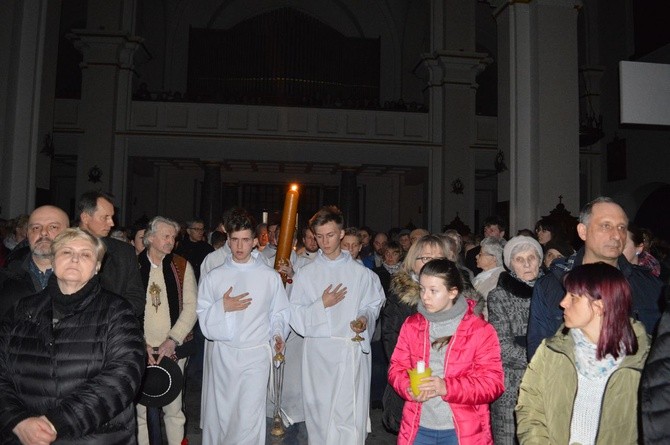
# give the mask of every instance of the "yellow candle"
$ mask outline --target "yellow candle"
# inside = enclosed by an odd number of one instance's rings
[[[423,372],[419,372],[418,369],[411,369],[407,371],[409,375],[410,379],[410,385],[413,392],[415,396],[419,395],[420,391],[418,387],[422,382],[422,378],[423,379],[432,375],[432,371],[430,367],[425,367]]]
[[[282,214],[280,234],[277,244],[277,252],[274,265],[274,269],[278,269],[281,264],[287,264],[291,253],[297,217],[298,203],[299,194],[297,184],[292,184],[286,194],[284,206]],[[285,284],[288,278],[282,274],[282,278]]]

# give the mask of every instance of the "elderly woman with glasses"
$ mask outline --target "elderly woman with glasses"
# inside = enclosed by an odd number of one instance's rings
[[[483,271],[474,277],[473,285],[485,302],[490,291],[497,287],[499,275],[504,271],[503,262],[503,254],[504,240],[493,237],[485,237],[480,244],[481,250],[476,256],[477,266]],[[488,320],[488,309],[484,308],[484,317]]]
[[[530,301],[535,282],[541,276],[542,248],[536,239],[526,236],[516,236],[508,241],[503,250],[504,264],[509,271],[500,274],[497,286],[488,295],[488,305],[489,321],[497,331],[501,348],[501,354],[505,376],[505,393],[491,405],[491,421],[495,445],[512,445],[516,444],[515,437],[514,409],[517,399],[518,388],[527,365],[526,338]]]
[[[51,249],[53,273],[45,289],[37,294],[21,299],[0,323],[0,442],[15,444],[85,443],[90,444],[135,443],[135,415],[133,401],[140,385],[145,359],[145,347],[140,325],[131,306],[124,298],[102,289],[97,275],[106,249],[98,238],[78,228],[65,229],[54,239]]]
[[[407,317],[417,312],[417,305],[421,300],[420,296],[419,273],[425,264],[435,259],[450,258],[453,254],[453,242],[437,235],[426,235],[415,242],[410,248],[405,257],[399,271],[393,275],[385,306],[381,312],[381,328],[384,351],[389,359],[392,355],[398,339],[400,329]],[[391,386],[387,386],[383,400],[383,422],[387,429],[398,433],[404,400],[397,395]],[[478,300],[478,295],[465,279],[468,285],[464,292],[464,296],[471,299]]]

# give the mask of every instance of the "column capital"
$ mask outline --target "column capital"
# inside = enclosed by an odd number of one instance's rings
[[[578,9],[582,8],[583,4],[583,0],[488,0],[489,5],[494,8],[493,16],[496,18],[503,10],[509,7],[513,7],[517,5],[525,5],[533,3],[537,5],[545,6],[554,6]]]
[[[466,85],[474,88],[478,87],[475,81],[477,75],[483,71],[494,60],[486,53],[457,51],[449,50],[440,50],[430,53],[426,53],[421,56],[430,73],[429,86],[439,86],[444,84],[461,85]]]
[[[133,69],[133,55],[145,39],[120,31],[113,31],[81,29],[74,29],[72,33],[65,35],[73,44],[77,50],[81,52],[83,56],[82,69],[92,65],[115,65],[120,69]]]

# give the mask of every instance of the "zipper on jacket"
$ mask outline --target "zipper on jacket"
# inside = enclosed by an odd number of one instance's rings
[[[449,348],[445,354],[445,359],[443,367],[444,367],[444,373],[443,380],[445,380],[445,389],[446,387],[446,381],[447,365],[452,348],[453,344],[457,337],[458,328],[461,324],[462,320],[460,321],[454,333],[447,346]],[[452,409],[448,402],[444,401],[449,405],[449,407],[452,413],[452,423],[454,424],[454,428],[459,443],[461,443],[461,440],[458,426]]]
[[[637,368],[627,366],[625,367],[619,367],[613,371],[608,378],[606,383],[605,388],[601,397],[601,406],[599,415],[598,424],[595,437],[595,443],[598,444],[598,439],[603,413],[604,401],[609,385],[610,381],[614,375],[618,372],[623,369],[628,369],[634,372],[637,372],[641,374],[641,371]]]
[[[414,415],[413,421],[411,423],[411,429],[409,437],[416,438],[416,434],[418,434],[418,426],[414,430],[415,426],[413,425],[420,425],[420,417],[422,408],[422,404],[419,403],[418,409],[416,411]],[[422,350],[423,354],[422,356],[423,360],[429,364],[429,357],[427,357],[428,354],[426,348],[426,340],[429,336],[429,324],[428,320],[424,318],[425,323],[424,326],[423,341],[423,345]],[[419,417],[418,422],[417,421],[417,416]],[[413,403],[418,403],[417,401]],[[428,358],[428,360],[425,359]]]

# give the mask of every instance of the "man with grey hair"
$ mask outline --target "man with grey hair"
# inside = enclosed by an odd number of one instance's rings
[[[579,237],[584,241],[584,246],[577,252],[566,259],[559,259],[554,262],[550,272],[535,283],[531,300],[528,330],[528,359],[531,359],[542,340],[554,335],[562,323],[563,314],[559,304],[565,295],[565,290],[562,283],[563,276],[575,267],[584,264],[603,262],[621,270],[631,287],[632,293],[632,316],[642,322],[649,334],[653,335],[657,322],[661,315],[660,308],[662,283],[645,268],[630,264],[622,253],[626,243],[628,219],[622,207],[609,197],[598,197],[586,205],[581,212],[577,229]]]
[[[22,255],[8,265],[9,277],[3,284],[0,293],[0,316],[4,314],[12,305],[22,297],[34,294],[45,288],[52,273],[52,262],[51,247],[54,238],[69,226],[69,219],[66,213],[58,207],[47,205],[36,208],[31,214],[27,224],[27,237],[30,255]]]
[[[186,361],[186,356],[195,351],[192,342],[193,335],[192,330],[197,317],[196,312],[197,285],[193,269],[185,258],[172,253],[180,224],[170,219],[158,216],[149,221],[143,241],[146,248],[138,257],[141,278],[145,291],[145,308],[144,329],[148,361],[148,365],[155,365],[164,360],[175,360],[183,372]],[[174,401],[163,407],[166,434],[170,444],[180,444],[184,436],[185,416],[182,409],[182,397],[180,393]],[[149,444],[147,425],[147,408],[139,403],[137,407],[138,429],[138,444],[143,445]]]
[[[107,250],[102,262],[102,267],[99,273],[101,286],[106,289],[124,298],[130,302],[136,315],[141,320],[144,313],[145,299],[137,264],[137,259],[134,248],[128,243],[109,237],[110,230],[115,224],[113,220],[115,212],[113,197],[109,194],[99,191],[90,191],[81,195],[77,205],[79,227],[102,240]]]
[[[409,234],[411,246],[412,245],[416,242],[416,241],[424,236],[428,235],[431,233],[429,231],[423,228],[417,228],[413,230]]]

